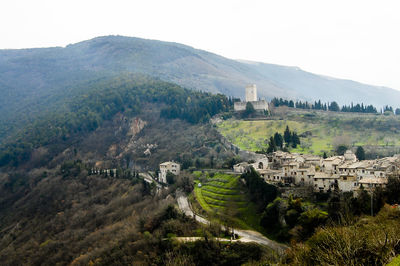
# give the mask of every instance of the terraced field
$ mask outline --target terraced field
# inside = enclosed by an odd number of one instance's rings
[[[246,229],[253,229],[260,230],[259,223],[259,217],[256,215],[255,208],[252,203],[247,200],[245,191],[240,182],[240,176],[221,173],[217,173],[211,177],[208,173],[195,172],[196,177],[194,193],[195,194],[195,198],[203,210],[207,212],[208,215],[227,218],[227,217],[238,227]]]

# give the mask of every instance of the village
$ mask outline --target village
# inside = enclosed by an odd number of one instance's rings
[[[391,157],[387,157],[371,160],[358,160],[356,156],[351,150],[347,150],[343,155],[337,155],[327,158],[323,158],[317,155],[309,154],[292,153],[284,151],[277,151],[266,154],[259,154],[245,150],[241,150],[236,146],[228,141],[221,134],[221,138],[225,140],[227,147],[235,152],[244,161],[236,164],[228,171],[233,174],[242,174],[249,171],[252,167],[266,183],[272,184],[282,188],[302,189],[306,189],[311,192],[323,193],[332,191],[336,189],[341,192],[353,192],[356,197],[361,190],[372,191],[378,187],[384,188],[388,182],[389,177],[397,175],[400,167],[400,153]],[[181,167],[180,163],[173,161],[167,161],[159,164],[159,169],[154,172],[145,172],[139,173],[146,182],[151,183],[155,182],[160,188],[164,185],[169,184],[168,176],[180,175],[181,171]],[[240,112],[246,109],[246,104],[250,102],[256,111],[269,111],[268,103],[264,100],[257,99],[257,88],[254,83],[245,87],[245,101],[237,102],[234,103],[234,108],[236,112]],[[107,176],[117,176],[117,169],[102,169],[92,168],[90,174],[103,174]],[[146,145],[147,148],[144,154],[149,156],[150,150]]]
[[[373,160],[365,160],[359,161],[351,150],[347,150],[343,156],[335,156],[324,158],[315,155],[301,154],[278,151],[265,155],[260,155],[259,159],[239,163],[233,166],[233,173],[242,174],[253,168],[266,183],[272,184],[281,187],[304,188],[308,188],[314,192],[318,192],[325,193],[337,189],[341,192],[353,192],[355,196],[363,189],[367,191],[372,191],[378,187],[384,188],[388,182],[389,177],[398,174],[400,163],[400,155],[396,155]],[[159,182],[163,183],[167,183],[167,174],[170,173],[176,175],[180,175],[181,167],[178,162],[170,162],[160,163],[160,171],[158,177]]]
[[[243,173],[253,167],[267,183],[283,186],[308,187],[312,187],[315,192],[327,192],[332,190],[336,187],[342,192],[354,192],[356,195],[360,189],[371,190],[377,187],[383,187],[387,184],[389,176],[393,175],[398,173],[400,162],[400,155],[372,160],[367,160],[359,161],[351,150],[347,150],[343,156],[335,156],[324,159],[318,156],[312,155],[307,155],[277,151],[253,162],[244,162],[234,165],[234,172],[239,173]]]

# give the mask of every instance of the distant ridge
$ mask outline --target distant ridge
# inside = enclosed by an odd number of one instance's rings
[[[61,99],[79,84],[124,73],[139,73],[156,77],[193,89],[214,92],[218,92],[231,96],[244,98],[244,87],[248,84],[257,84],[259,97],[269,99],[280,97],[291,99],[308,100],[336,101],[340,104],[360,103],[373,104],[378,108],[386,104],[395,107],[399,107],[400,92],[390,88],[367,85],[349,80],[337,79],[307,72],[297,67],[291,67],[241,60],[233,60],[208,52],[177,43],[149,40],[132,37],[114,36],[103,36],[63,47],[10,50],[0,50],[0,113],[1,117],[15,116],[22,112],[28,113],[27,108],[40,107],[46,100],[46,108],[51,105],[53,98]]]

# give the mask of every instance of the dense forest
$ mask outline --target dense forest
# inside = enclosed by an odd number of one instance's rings
[[[73,96],[67,102],[66,107],[59,112],[49,112],[44,117],[29,124],[6,143],[0,147],[0,166],[8,165],[17,166],[29,159],[32,152],[37,147],[49,145],[53,154],[58,153],[73,136],[93,131],[99,127],[103,122],[110,119],[119,112],[124,112],[130,115],[140,114],[143,104],[150,102],[165,106],[160,115],[165,118],[179,118],[194,124],[208,121],[213,115],[223,111],[228,111],[232,104],[231,100],[220,94],[205,93],[188,90],[173,84],[141,76],[124,75],[110,80],[104,80],[91,84],[83,94]]]

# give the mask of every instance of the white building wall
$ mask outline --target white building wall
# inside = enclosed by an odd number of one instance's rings
[[[338,183],[339,190],[343,192],[348,192],[352,191],[358,187],[357,181],[347,181],[339,180]]]
[[[255,84],[250,85],[246,86],[246,102],[251,102],[259,100],[257,98],[257,89]]]
[[[166,177],[168,172],[170,172],[176,175],[179,175],[180,173],[180,164],[173,162],[168,162],[160,164],[159,182],[167,183]]]

